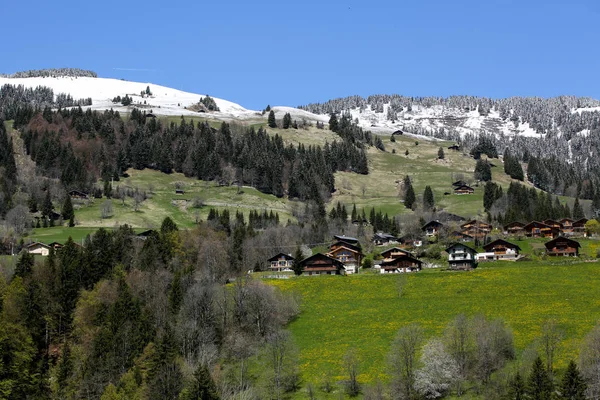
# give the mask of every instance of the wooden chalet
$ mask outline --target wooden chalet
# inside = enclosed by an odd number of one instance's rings
[[[525,224],[517,221],[510,223],[506,225],[504,225],[503,229],[506,234],[513,235],[525,234],[524,228]]]
[[[327,256],[331,257],[343,263],[347,274],[358,272],[364,255],[362,252],[358,242],[354,245],[342,241],[338,241],[331,245]]]
[[[426,224],[421,228],[424,233],[425,231],[425,235],[429,237],[438,235],[440,229],[444,227],[444,224],[436,220],[432,220]]]
[[[390,273],[405,273],[410,272],[417,271],[421,270],[422,262],[413,256],[405,254],[389,260],[384,260],[380,265],[379,269],[381,274]]]
[[[449,148],[447,149],[451,150],[458,151],[460,150],[460,146],[459,146],[456,144],[453,145],[447,147]]]
[[[476,261],[476,257],[477,251],[474,249],[461,243],[456,243],[448,247],[445,251],[449,254],[448,259],[449,265],[451,269],[462,270],[469,270],[475,268],[477,264]]]
[[[545,242],[546,251],[547,255],[552,256],[571,256],[575,257],[579,255],[579,251],[580,245],[577,241],[564,237],[558,237],[546,243]]]
[[[447,222],[463,222],[467,220],[463,217],[459,215],[451,213],[445,212],[447,211],[442,211],[437,214],[437,219],[438,221]]]
[[[48,256],[50,252],[50,246],[40,242],[34,242],[24,247],[26,248],[24,249],[30,254],[45,256]]]
[[[563,225],[558,221],[550,219],[546,219],[548,220],[541,221],[545,224],[553,228],[557,228],[559,231],[563,229]]]
[[[53,242],[48,245],[48,246],[52,248],[56,251],[61,249],[65,246],[64,245],[58,242]]]
[[[474,241],[475,238],[469,234],[457,231],[454,231],[448,236],[452,239],[458,242],[465,242]]]
[[[78,199],[87,200],[89,199],[89,195],[87,193],[80,191],[76,190],[72,190],[69,192],[69,196],[73,199]]]
[[[523,227],[526,236],[536,238],[540,237],[543,238],[553,238],[558,236],[560,229],[549,226],[541,222],[533,221]]]
[[[570,218],[564,218],[559,221],[558,222],[562,225],[562,229],[561,230],[564,235],[571,235],[574,231],[573,225],[576,221]]]
[[[142,240],[145,240],[150,236],[154,234],[157,234],[155,230],[151,229],[140,232],[136,236],[136,237]]]
[[[378,246],[382,246],[388,244],[393,244],[398,243],[398,238],[392,235],[385,233],[375,233],[372,240],[374,244]]]
[[[53,210],[49,212],[48,218],[51,220],[56,221],[63,217],[62,216],[61,214]]]
[[[293,261],[294,263],[295,258],[288,254],[280,253],[267,260],[269,264],[269,270],[276,272],[292,271]]]
[[[475,189],[467,185],[462,185],[454,188],[454,194],[461,195],[473,194]]]
[[[584,218],[578,220],[573,223],[573,233],[579,235],[587,236],[587,234],[585,226],[588,221],[588,219]]]
[[[415,239],[407,236],[403,236],[405,237],[399,238],[399,243],[398,247],[404,249],[414,247],[421,247],[422,245],[422,240],[418,239]]]
[[[411,256],[413,255],[409,252],[401,248],[397,247],[393,247],[393,248],[388,249],[381,253],[381,255],[384,259],[385,260],[392,260],[399,257],[407,256]]]
[[[483,222],[478,220],[472,220],[460,226],[462,233],[470,236],[477,239],[481,239],[483,238],[492,231],[492,225]]]
[[[355,219],[357,220],[353,220],[352,223],[355,226],[368,226],[369,224],[368,220],[364,219]]]
[[[302,265],[303,275],[345,275],[345,268],[343,263],[332,257],[319,253],[300,261],[301,267]]]
[[[334,235],[333,241],[336,242],[342,242],[361,248],[360,241],[356,238],[350,237],[342,235]]]
[[[519,258],[520,247],[517,245],[509,242],[502,239],[498,239],[483,246],[485,253],[480,253],[478,254],[478,259],[487,260],[508,260],[513,261]],[[479,257],[482,254],[486,255],[482,258]]]
[[[184,195],[185,193],[186,192],[182,189],[176,189],[175,192],[176,195]]]

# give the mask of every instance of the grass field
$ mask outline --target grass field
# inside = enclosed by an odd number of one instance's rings
[[[301,369],[304,380],[318,385],[327,372],[331,372],[335,381],[344,379],[342,361],[344,355],[350,347],[356,350],[361,364],[359,381],[372,384],[377,379],[386,380],[386,356],[396,332],[403,326],[415,322],[423,327],[427,337],[440,334],[447,323],[460,313],[470,315],[482,314],[490,318],[501,318],[513,329],[516,348],[520,351],[534,344],[544,320],[555,319],[567,336],[559,348],[557,366],[564,367],[569,359],[577,359],[581,340],[600,319],[600,298],[596,295],[600,282],[600,263],[582,262],[563,265],[545,265],[535,262],[497,262],[483,265],[471,272],[453,272],[430,270],[408,276],[403,297],[398,296],[398,276],[388,275],[365,274],[342,277],[299,277],[292,279],[267,281],[285,291],[298,293],[302,298],[301,314],[289,327],[301,351]]]

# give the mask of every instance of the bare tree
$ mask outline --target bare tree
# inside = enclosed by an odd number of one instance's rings
[[[555,320],[547,320],[542,327],[542,331],[541,335],[539,339],[542,352],[545,356],[546,362],[546,368],[548,372],[552,375],[553,371],[553,367],[554,355],[563,337],[563,333],[558,326]]]
[[[136,189],[134,193],[133,194],[133,199],[134,211],[137,212],[139,211],[141,205],[146,198],[146,196],[145,192]]]
[[[476,352],[475,375],[484,383],[488,383],[491,374],[503,366],[507,360],[514,358],[515,354],[512,332],[507,328],[501,320],[488,321],[482,316],[477,316],[472,320],[473,336],[475,338]]]
[[[417,353],[423,341],[423,332],[420,326],[416,324],[411,324],[400,329],[397,334],[393,342],[389,360],[393,375],[391,392],[394,399],[411,399],[415,392],[414,387],[415,377],[415,373],[417,366]]]
[[[300,381],[299,376],[297,355],[298,351],[292,340],[288,331],[278,330],[267,337],[266,354],[266,367],[263,374],[264,387],[270,399],[280,400],[284,397],[285,393],[297,390]]]
[[[586,394],[587,399],[600,399],[600,324],[597,324],[585,338],[580,353],[580,360],[579,367],[587,385]]]
[[[13,228],[16,234],[20,236],[24,234],[26,231],[30,221],[29,212],[28,208],[22,205],[18,205],[11,209],[6,215],[6,222],[8,226]]]
[[[348,379],[345,383],[346,394],[347,394],[351,397],[356,397],[360,392],[360,385],[358,381],[359,367],[359,362],[355,349],[351,349],[347,351],[344,357],[344,364],[346,371],[348,375]]]
[[[107,200],[101,204],[101,218],[105,219],[109,218],[113,216],[113,209],[112,202],[111,200]]]
[[[474,346],[474,340],[470,330],[468,318],[464,314],[460,314],[447,326],[444,335],[444,342],[447,350],[457,363],[458,371],[456,382],[457,386],[456,390],[458,395],[462,395],[462,383],[467,377],[468,372],[473,360]]]

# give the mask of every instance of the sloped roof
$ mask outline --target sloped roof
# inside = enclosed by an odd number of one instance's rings
[[[295,258],[288,254],[282,253],[278,253],[278,254],[274,256],[267,260],[268,261],[270,262],[279,260],[282,257],[289,261],[291,261],[295,260]]]
[[[491,250],[495,245],[499,244],[503,244],[505,247],[512,248],[519,250],[521,250],[519,246],[502,239],[497,239],[487,244],[482,247],[487,251]]]

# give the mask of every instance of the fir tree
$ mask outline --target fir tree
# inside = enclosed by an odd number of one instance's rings
[[[277,122],[276,124],[275,114],[273,110],[270,110],[268,117],[268,126],[271,128],[277,128]]]
[[[62,211],[62,215],[64,220],[70,220],[74,218],[74,210],[73,205],[71,199],[71,198],[67,193],[67,195],[63,204]]]
[[[334,113],[332,113],[330,117],[329,124],[329,129],[333,132],[338,132],[338,124],[337,115]]]
[[[488,162],[480,159],[478,159],[476,165],[475,169],[474,176],[476,180],[485,181],[485,182],[490,181],[492,177],[491,172],[491,168]]]
[[[50,191],[49,187],[46,191],[46,193],[42,207],[42,214],[45,218],[46,217],[50,216],[51,213],[54,207],[53,207],[50,195]]]
[[[553,390],[553,384],[549,374],[545,367],[543,362],[539,356],[538,356],[533,364],[531,373],[529,377],[526,392],[528,394],[528,398],[534,400],[550,400]]]
[[[577,197],[574,202],[572,214],[574,219],[577,220],[581,219],[585,217],[582,206],[580,205],[579,198]]]
[[[586,398],[585,395],[586,385],[581,375],[575,362],[571,360],[568,366],[560,386],[560,395],[558,396],[560,399],[571,400],[583,400]]]
[[[297,247],[294,253],[294,259],[292,265],[292,269],[296,275],[300,276],[303,272],[303,268],[301,264],[302,258],[303,260],[303,255],[301,250],[300,247]]]
[[[200,363],[193,375],[193,378],[188,388],[181,397],[181,400],[219,400],[220,398],[217,391],[216,386],[211,376],[208,368],[206,364]]]
[[[423,207],[425,210],[429,210],[433,209],[435,202],[433,192],[430,186],[426,186],[423,196]]]
[[[404,200],[404,204],[406,208],[412,209],[416,200],[416,196],[409,176],[407,175],[404,180],[405,196]]]
[[[439,159],[443,160],[445,157],[444,151],[442,147],[440,147],[438,151],[438,159]]]
[[[509,386],[507,400],[524,400],[526,397],[525,390],[526,392],[525,384],[519,372],[518,371],[514,378],[511,382]]]
[[[282,128],[285,129],[289,129],[292,123],[292,121],[290,113],[286,113],[283,118],[282,124]]]

